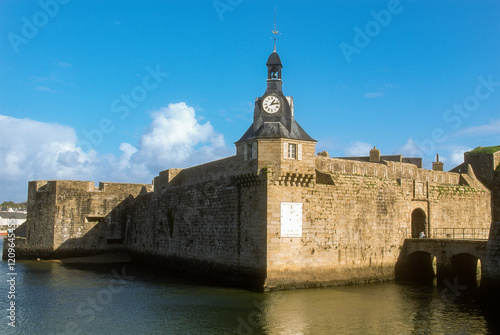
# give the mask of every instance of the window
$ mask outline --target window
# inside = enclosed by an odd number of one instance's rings
[[[302,144],[286,143],[284,143],[283,150],[283,158],[288,159],[293,159],[302,160]]]
[[[296,144],[289,144],[288,149],[288,158],[291,159],[295,159],[296,157]]]
[[[251,159],[256,159],[257,157],[257,144],[256,142],[252,144],[251,149]]]
[[[243,152],[244,160],[249,160],[256,159],[257,157],[258,152],[257,148],[257,144],[256,142],[252,144],[245,144],[243,147]]]
[[[99,223],[100,222],[104,219],[104,216],[86,216],[85,218],[85,222]]]

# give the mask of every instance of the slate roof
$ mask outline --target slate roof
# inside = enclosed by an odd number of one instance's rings
[[[266,66],[273,65],[281,65],[281,67],[283,67],[279,56],[275,50],[269,57],[267,62],[266,65]]]
[[[0,212],[0,217],[4,219],[16,219],[20,220],[22,219],[26,219],[27,214],[22,212]]]
[[[301,140],[312,141],[316,141],[308,135],[296,121],[292,119],[291,130],[292,131],[288,131],[280,122],[264,122],[255,132],[252,124],[244,135],[239,139],[236,143],[252,139],[267,138],[285,138]]]

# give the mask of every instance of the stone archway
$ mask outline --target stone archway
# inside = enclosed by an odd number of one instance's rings
[[[467,288],[477,288],[481,278],[481,264],[480,259],[473,255],[466,253],[461,253],[454,255],[451,259],[451,276],[459,283],[467,286]]]
[[[436,276],[436,272],[434,266],[436,257],[428,252],[424,251],[417,251],[405,256],[399,258],[395,266],[395,276],[396,280],[417,282],[426,283],[432,282]]]
[[[428,235],[427,228],[427,218],[426,214],[422,209],[418,208],[417,208],[412,212],[411,217],[411,237],[414,238],[419,238],[421,232],[424,232],[426,236]]]

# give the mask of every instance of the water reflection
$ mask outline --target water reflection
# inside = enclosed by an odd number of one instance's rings
[[[17,264],[18,280],[16,304],[19,308],[16,330],[8,329],[5,324],[0,325],[0,333],[13,334],[212,334],[291,334],[295,335],[320,334],[496,334],[499,329],[498,311],[482,305],[477,301],[472,292],[461,290],[459,296],[449,287],[402,284],[391,282],[356,286],[275,292],[262,294],[239,289],[209,286],[191,278],[160,275],[153,273],[147,268],[127,264],[123,270],[123,265],[93,266],[64,266],[58,263],[25,261]],[[0,275],[0,289],[6,292],[5,270]],[[3,293],[0,299],[2,310],[8,302]],[[122,276],[117,278],[116,271]],[[0,266],[7,266],[4,261]]]
[[[448,334],[489,334],[488,325],[479,305],[472,297],[453,297],[434,286],[404,285],[393,283],[382,283],[358,286],[330,288],[314,290],[304,290],[270,293],[266,302],[263,317],[262,331],[266,334],[403,334],[431,334],[435,333]],[[272,295],[280,295],[278,300]]]

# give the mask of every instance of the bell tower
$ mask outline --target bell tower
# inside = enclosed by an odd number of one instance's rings
[[[276,50],[276,27],[273,31],[275,38],[274,49],[266,61],[267,71],[267,87],[263,95],[255,99],[254,116],[252,124],[241,138],[235,143],[237,150],[237,156],[243,160],[249,162],[254,173],[258,173],[264,168],[272,168],[275,181],[281,182],[283,180],[302,179],[306,176],[310,181],[315,174],[315,140],[308,135],[296,121],[294,115],[294,106],[293,97],[284,95],[282,89],[282,72],[283,66],[280,58]],[[290,177],[299,175],[303,177]]]
[[[276,10],[275,12],[275,18],[274,29],[272,30],[274,43],[274,48],[273,52],[269,57],[267,61],[266,65],[268,69],[267,84],[267,88],[266,93],[271,92],[281,92],[282,88],[281,71],[283,67],[279,56],[276,51],[276,44],[277,36],[279,33],[276,27]]]
[[[267,88],[266,92],[282,92],[282,81],[281,76],[283,67],[279,56],[275,49],[269,57],[266,65],[268,69],[267,84]]]

